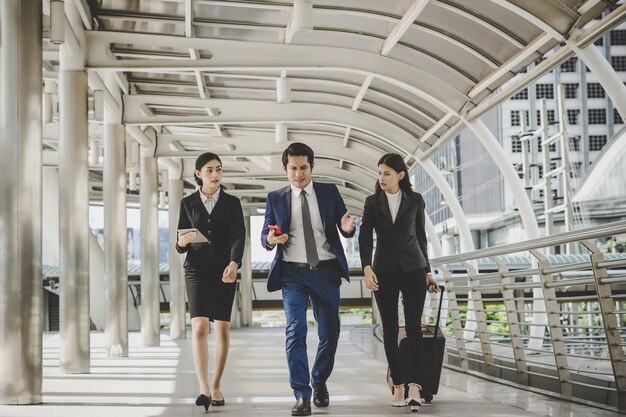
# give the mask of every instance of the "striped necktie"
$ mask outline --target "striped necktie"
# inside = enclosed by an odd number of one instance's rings
[[[307,262],[311,267],[315,268],[319,262],[319,257],[317,252],[311,219],[310,211],[305,191],[303,189],[300,193],[304,234],[305,246]]]

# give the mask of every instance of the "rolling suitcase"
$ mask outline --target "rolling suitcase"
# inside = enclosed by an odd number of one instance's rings
[[[438,391],[445,349],[445,337],[442,330],[439,326],[443,297],[444,286],[439,286],[440,290],[440,296],[436,323],[438,325],[422,324],[422,332],[423,336],[421,362],[422,386],[421,397],[428,403],[432,402],[433,397]],[[404,327],[400,327],[398,334],[399,353],[400,359],[403,363],[408,363],[408,350],[406,340],[406,333]],[[391,390],[393,389],[393,383],[388,369],[387,376],[387,380]],[[403,369],[407,369],[406,365]]]

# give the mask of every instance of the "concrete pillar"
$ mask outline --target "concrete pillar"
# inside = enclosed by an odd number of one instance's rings
[[[140,160],[140,199],[141,221],[141,299],[140,303],[141,327],[141,333],[144,346],[160,346],[160,303],[159,296],[160,290],[159,273],[159,256],[158,245],[159,241],[158,230],[158,167],[157,160],[154,156],[154,147],[142,146]],[[145,132],[154,138],[157,136],[155,130],[150,128]],[[153,140],[153,144],[157,142]]]
[[[250,236],[249,237],[250,229],[250,216],[246,215],[244,219],[247,233],[246,234],[246,243],[242,260],[240,287],[241,297],[241,323],[243,327],[252,327],[252,272],[251,259]]]
[[[43,206],[46,210],[42,212],[42,261],[43,265],[56,266],[60,266],[59,255],[59,190],[58,167],[54,166],[43,166],[42,189]]]
[[[89,300],[88,199],[88,164],[87,85],[87,75],[86,71],[64,70],[59,72],[60,84],[60,111],[59,170],[60,256],[60,322],[61,344],[61,368],[66,373],[88,373],[90,366],[89,352],[90,348],[89,333],[90,329]]]
[[[24,2],[19,0],[0,1],[0,92],[0,181],[0,276],[0,404],[35,404],[42,402],[42,312],[43,298],[41,277],[42,199],[42,76],[41,1]]]
[[[128,314],[127,310],[128,298],[127,237],[126,207],[125,128],[117,117],[106,110],[104,117],[103,136],[104,150],[103,169],[104,245],[104,291],[105,313],[106,320],[104,329],[105,337],[105,350],[111,356],[118,356],[120,347],[122,356],[128,356]]]
[[[180,164],[181,169],[168,169],[168,176],[169,179],[168,186],[169,228],[169,261],[170,269],[169,273],[170,293],[170,337],[173,339],[186,339],[186,309],[185,286],[183,266],[183,256],[176,251],[175,246],[180,206],[180,202],[183,197],[182,164]]]

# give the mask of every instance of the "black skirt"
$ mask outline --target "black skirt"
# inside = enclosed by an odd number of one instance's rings
[[[205,270],[186,265],[185,270],[185,279],[187,296],[191,318],[198,317],[207,317],[211,321],[230,321],[232,308],[236,286],[236,283],[225,283],[221,280],[221,276],[213,276]]]

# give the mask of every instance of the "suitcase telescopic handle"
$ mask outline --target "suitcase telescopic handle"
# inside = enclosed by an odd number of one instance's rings
[[[439,284],[440,296],[439,303],[436,322],[435,323],[434,339],[436,342],[437,336],[438,330],[439,330],[441,314],[443,298],[445,287],[446,286],[440,285]]]

